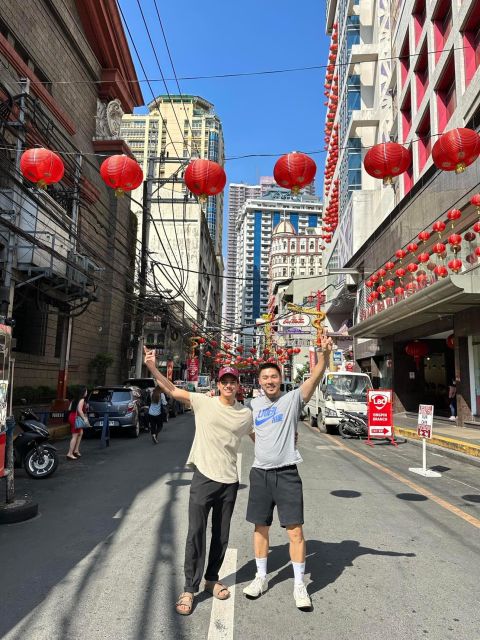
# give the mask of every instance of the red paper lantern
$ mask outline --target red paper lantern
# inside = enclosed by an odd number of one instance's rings
[[[480,247],[476,247],[474,251],[475,255],[478,257],[480,257]]]
[[[452,221],[452,229],[454,226],[454,221],[460,219],[462,214],[462,212],[458,209],[453,209],[448,211],[447,215],[448,219]]]
[[[386,286],[382,285],[381,285],[377,287],[377,292],[381,295],[385,294],[386,290],[387,290]]]
[[[407,355],[414,358],[416,365],[418,371],[419,368],[420,360],[428,354],[428,347],[426,343],[416,340],[407,344],[405,348]]]
[[[435,253],[439,255],[444,253],[446,249],[446,246],[442,243],[437,243],[433,245],[432,250]]]
[[[454,334],[450,334],[447,338],[446,341],[447,347],[451,349],[454,349],[455,347],[455,339]]]
[[[412,242],[407,245],[407,251],[412,252],[410,253],[415,253],[416,250],[417,252],[418,246],[416,243]]]
[[[473,231],[477,233],[480,233],[480,222],[478,222],[473,225]]]
[[[444,222],[442,221],[438,221],[433,224],[433,231],[437,232],[440,234],[439,235],[445,230],[446,226]]]
[[[404,289],[403,287],[397,287],[394,292],[396,296],[401,296],[403,295],[405,290]]]
[[[138,162],[125,154],[109,156],[100,166],[100,173],[102,178],[107,185],[115,190],[116,196],[121,196],[125,192],[131,191],[139,187],[143,180],[143,172]]]
[[[279,186],[290,189],[293,193],[297,193],[303,188],[312,183],[315,177],[317,168],[314,160],[304,153],[293,152],[283,156],[277,160],[274,169],[274,176],[275,180]]]
[[[470,203],[474,206],[476,207],[478,213],[480,214],[480,192],[479,194],[475,194],[470,200]]]
[[[448,275],[448,271],[446,267],[442,265],[436,265],[433,271],[439,277],[445,277]]]
[[[425,283],[427,279],[427,275],[423,272],[417,275],[416,279],[418,283],[423,285],[423,283]]]
[[[411,292],[412,292],[416,291],[418,287],[417,282],[413,281],[411,281],[406,285],[406,289]]]
[[[194,159],[189,164],[185,172],[184,178],[187,188],[193,193],[198,196],[200,200],[204,201],[210,196],[218,195],[224,189],[226,182],[226,175],[224,170],[218,163],[204,159]]]
[[[469,243],[475,240],[476,238],[476,234],[473,232],[466,232],[464,235],[464,239]]]
[[[206,351],[205,354],[206,357],[211,357],[212,355],[213,354],[209,351]]]
[[[402,278],[406,275],[406,273],[405,269],[401,268],[400,268],[396,270],[396,273],[397,277],[401,279]]]
[[[429,240],[430,236],[431,235],[429,231],[423,231],[418,234],[418,238],[424,243]]]
[[[457,273],[461,270],[462,266],[462,262],[460,259],[456,258],[449,261],[448,264],[449,269],[455,273]]]
[[[426,252],[421,252],[417,257],[418,262],[423,263],[424,263],[428,262],[430,258],[430,254]]]
[[[407,253],[405,250],[401,249],[400,249],[396,251],[395,254],[398,259],[401,260],[405,257]]]
[[[435,164],[438,168],[447,171],[455,171],[457,174],[462,172],[477,159],[480,153],[480,137],[475,131],[465,128],[456,128],[442,135],[433,146],[432,153],[432,157]]]
[[[390,271],[395,267],[395,263],[391,261],[388,261],[385,265],[385,269],[388,271]]]
[[[395,176],[397,176],[405,172],[411,164],[411,156],[409,151],[400,144],[392,142],[385,142],[373,146],[366,154],[364,160],[364,167],[368,174],[374,177],[383,179],[384,184],[390,184]]]
[[[378,270],[377,275],[379,278],[383,278],[386,274],[386,270],[382,268]]]
[[[48,185],[57,183],[64,177],[64,165],[62,159],[52,151],[44,148],[33,148],[25,151],[22,155],[20,161],[20,168],[22,175],[30,181],[35,183],[40,188],[44,188]]]
[[[451,234],[448,239],[448,242],[453,250],[456,251],[460,250],[460,246],[462,241],[462,236],[458,234]]]
[[[395,284],[394,280],[390,279],[389,279],[385,281],[385,286],[389,289],[393,288]]]
[[[407,265],[407,269],[410,273],[414,273],[418,269],[418,265],[415,263],[410,263]]]
[[[379,293],[378,291],[373,291],[370,295],[370,297],[374,300],[378,299],[380,294]]]

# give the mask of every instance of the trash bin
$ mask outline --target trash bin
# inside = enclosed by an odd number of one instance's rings
[[[0,425],[0,478],[4,476],[5,454],[6,442],[6,425]]]

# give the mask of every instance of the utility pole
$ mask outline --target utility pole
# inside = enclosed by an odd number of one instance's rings
[[[204,319],[202,325],[202,335],[205,335],[208,323],[208,316],[211,294],[211,290],[212,286],[211,279],[209,279],[206,304]],[[203,345],[199,345],[199,373],[202,374],[203,358]]]
[[[138,304],[136,320],[137,351],[136,364],[136,377],[142,377],[144,334],[145,307],[147,284],[149,233],[150,226],[152,195],[152,190],[156,160],[152,155],[148,160],[147,171],[147,177],[143,185],[142,224],[141,257],[139,279],[139,289]]]

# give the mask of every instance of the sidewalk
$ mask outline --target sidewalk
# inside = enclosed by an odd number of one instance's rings
[[[457,427],[447,420],[437,419],[433,421],[433,439],[427,440],[427,444],[434,445],[480,459],[480,430],[472,427]],[[417,417],[410,414],[400,413],[394,415],[394,422],[396,435],[405,437],[411,440],[422,440],[417,435]]]

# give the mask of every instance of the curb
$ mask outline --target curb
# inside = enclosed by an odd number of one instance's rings
[[[463,441],[450,438],[443,436],[435,436],[427,441],[427,447],[437,452],[441,452],[450,457],[458,459],[476,466],[480,466],[480,446]],[[395,427],[395,434],[403,436],[414,445],[421,446],[422,438],[419,438],[415,430],[401,427]]]

